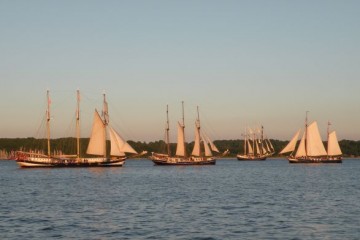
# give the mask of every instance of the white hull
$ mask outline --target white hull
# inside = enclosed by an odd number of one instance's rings
[[[51,167],[54,165],[43,163],[39,163],[27,162],[23,162],[17,161],[17,163],[18,163],[20,167],[25,167],[23,168],[30,167]]]

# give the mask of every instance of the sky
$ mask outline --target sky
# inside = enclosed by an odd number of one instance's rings
[[[89,137],[94,108],[102,109],[102,94],[106,93],[109,104],[110,121],[126,139],[147,142],[163,139],[166,116],[165,111],[168,104],[172,141],[176,139],[176,122],[181,120],[181,101],[185,104],[186,140],[192,141],[197,106],[199,106],[202,127],[212,139],[240,139],[245,127],[257,127],[263,124],[267,137],[288,141],[298,129],[304,126],[305,112],[309,111],[309,121],[317,120],[322,137],[326,138],[327,121],[331,122],[331,129],[336,130],[339,139],[360,140],[360,1],[344,1],[322,0],[313,1],[253,0],[249,1],[235,0],[218,1],[206,0],[189,1],[133,0],[126,1],[62,0],[0,0],[0,110],[0,138],[36,137],[45,113],[46,103],[46,90],[51,92],[51,133],[53,138],[75,135],[73,129],[77,90],[81,90],[81,137]]]

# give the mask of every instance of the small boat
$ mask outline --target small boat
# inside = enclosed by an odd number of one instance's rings
[[[125,153],[139,154],[109,125],[108,104],[107,103],[105,94],[103,94],[103,105],[102,118],[96,109],[95,110],[91,136],[87,150],[87,155],[94,155],[97,157],[80,157],[80,109],[79,105],[80,99],[80,94],[77,90],[76,133],[77,131],[77,154],[75,155],[54,154],[51,152],[50,137],[50,102],[49,91],[47,91],[47,99],[48,101],[46,114],[47,124],[47,154],[34,152],[16,151],[16,160],[19,165],[24,168],[55,167],[121,167],[127,158]],[[107,153],[107,130],[109,131],[110,139],[110,154]]]
[[[328,121],[327,136],[328,136],[327,143],[327,150],[325,150],[319,131],[318,126],[316,120],[309,125],[308,124],[307,112],[306,114],[305,125],[305,130],[303,134],[295,155],[294,154],[301,129],[297,131],[291,140],[280,153],[281,154],[292,152],[288,158],[289,163],[342,163],[342,152],[339,145],[335,131],[330,132],[329,129],[330,124]]]
[[[236,158],[240,161],[263,161],[267,159],[267,157],[272,156],[274,153],[274,148],[271,142],[268,138],[264,138],[264,130],[263,126],[261,126],[260,137],[257,137],[256,133],[251,128],[250,130],[250,134],[247,133],[247,128],[246,128],[244,136],[244,154],[238,154]]]
[[[190,156],[187,156],[185,144],[185,135],[184,128],[185,130],[184,117],[184,104],[182,101],[182,109],[183,114],[182,123],[178,122],[178,127],[177,144],[176,153],[173,157],[170,150],[169,133],[169,128],[168,105],[167,108],[167,121],[165,131],[167,149],[167,153],[157,153],[153,152],[150,158],[154,163],[156,165],[216,165],[216,157],[214,157],[212,152],[216,152],[219,153],[219,151],[215,145],[201,130],[199,114],[199,109],[197,106],[197,119],[195,123],[195,136],[194,147],[192,152]],[[203,148],[200,146],[203,145]]]

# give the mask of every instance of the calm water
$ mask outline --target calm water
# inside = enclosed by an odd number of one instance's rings
[[[19,169],[14,161],[0,161],[0,239],[186,239],[360,239],[360,160],[345,160],[343,164],[333,165],[291,165],[283,160],[268,160],[264,162],[241,162],[234,160],[219,160],[216,166],[186,167],[177,167],[155,166],[148,160],[129,160],[123,168],[81,169]]]

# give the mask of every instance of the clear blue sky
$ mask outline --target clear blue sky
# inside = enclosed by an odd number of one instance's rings
[[[67,134],[75,108],[75,90],[80,89],[82,93],[82,136],[87,138],[94,107],[101,108],[101,95],[104,90],[108,97],[111,119],[127,139],[146,141],[162,139],[165,117],[165,106],[169,104],[173,140],[176,134],[175,125],[181,114],[181,100],[185,101],[187,140],[192,141],[196,105],[200,106],[202,124],[214,139],[238,139],[246,125],[252,126],[263,124],[270,138],[290,139],[297,129],[303,126],[306,110],[310,111],[309,119],[318,121],[324,139],[326,132],[326,122],[330,120],[340,139],[360,139],[360,1],[334,1],[330,0],[304,1],[240,1],[149,1],[145,0],[117,1],[66,0],[62,1],[38,1],[0,0],[0,79],[1,83],[0,106],[0,137],[34,137],[45,110],[45,93],[48,88],[52,94],[53,137],[62,137]]]

